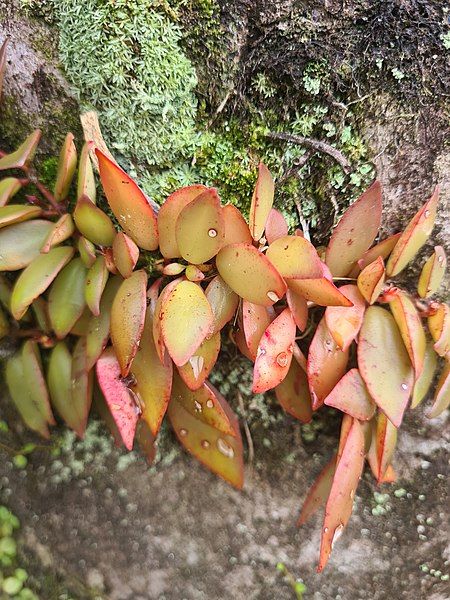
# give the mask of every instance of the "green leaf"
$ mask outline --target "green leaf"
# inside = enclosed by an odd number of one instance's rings
[[[0,271],[13,271],[22,269],[28,266],[35,258],[39,256],[41,248],[47,238],[53,227],[51,222],[44,220],[36,219],[7,227],[0,230]]]
[[[257,241],[262,238],[268,217],[273,205],[274,195],[274,181],[267,167],[261,162],[258,167],[258,175],[251,203],[249,218],[249,229],[254,240]]]
[[[71,183],[75,173],[77,164],[77,152],[75,147],[73,134],[69,132],[66,137],[59,156],[59,160],[54,190],[54,197],[57,202],[60,202],[66,199],[69,193]]]
[[[73,215],[74,221],[80,233],[91,242],[97,245],[104,246],[112,246],[116,232],[113,224],[110,218],[100,209],[86,196],[81,196],[78,200]]]
[[[41,253],[48,253],[51,248],[67,240],[73,235],[75,228],[73,220],[69,213],[63,215],[55,222],[44,243],[41,248]]]
[[[418,406],[426,396],[432,383],[437,367],[437,355],[433,348],[433,343],[430,342],[426,345],[424,358],[423,369],[419,377],[417,378],[414,386],[411,404],[412,409]]]
[[[10,204],[9,205],[0,207],[0,228],[3,228],[7,226],[29,220],[41,216],[42,210],[39,206],[16,205]]]
[[[130,277],[136,265],[139,258],[139,249],[132,239],[122,232],[119,232],[115,237],[113,244],[113,259],[119,273],[125,278]]]
[[[93,395],[93,371],[88,369],[87,360],[87,345],[86,338],[82,337],[77,342],[74,349],[72,362],[71,381],[72,385],[71,394],[71,401],[73,409],[79,417],[75,430],[78,436],[82,438],[84,436]]]
[[[41,130],[35,130],[23,143],[17,150],[0,158],[0,170],[20,168],[27,166],[32,161],[41,136]]]
[[[64,267],[57,276],[50,289],[48,309],[50,321],[58,339],[62,339],[68,335],[72,328],[81,316],[86,305],[85,294],[86,277],[87,271],[81,259],[82,258],[75,258]]]
[[[442,246],[436,246],[433,253],[426,262],[422,269],[418,284],[418,293],[421,298],[426,298],[434,294],[439,288],[445,274],[447,262],[445,252]]]
[[[101,298],[109,277],[109,273],[106,267],[105,259],[102,255],[96,258],[94,263],[87,273],[84,292],[86,303],[93,315],[98,316],[100,313],[100,304]]]
[[[5,206],[10,200],[22,187],[22,185],[19,179],[12,177],[6,177],[0,181],[0,207]]]
[[[437,384],[434,398],[434,402],[431,408],[426,413],[427,418],[434,418],[442,414],[450,405],[450,363],[446,362]]]
[[[212,334],[219,332],[235,315],[239,302],[239,297],[223,280],[220,276],[216,276],[209,283],[205,290],[205,295],[212,309],[214,320],[212,330]]]

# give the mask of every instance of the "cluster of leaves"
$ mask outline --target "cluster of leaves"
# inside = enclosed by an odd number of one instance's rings
[[[376,243],[382,212],[382,188],[377,181],[345,212],[326,248],[314,248],[298,228],[291,236],[282,214],[273,208],[274,182],[268,168],[260,164],[247,222],[233,204],[222,206],[216,190],[199,184],[181,188],[168,197],[157,214],[145,195],[108,153],[88,141],[78,155],[71,133],[62,147],[54,189],[51,193],[38,178],[31,163],[41,134],[35,130],[17,150],[0,158],[0,169],[13,172],[0,182],[0,285],[2,335],[21,340],[19,350],[6,361],[6,379],[10,394],[26,425],[47,438],[55,409],[70,428],[83,437],[92,400],[119,442],[130,450],[136,440],[151,461],[161,423],[166,414],[180,443],[203,464],[239,489],[243,484],[243,448],[238,421],[227,402],[207,380],[220,352],[221,332],[225,329],[245,358],[254,362],[252,392],[262,393],[272,389],[285,411],[305,424],[324,403],[344,413],[339,448],[309,493],[300,517],[301,524],[326,501],[319,570],[326,565],[332,545],[348,521],[365,457],[379,483],[395,479],[391,461],[399,428],[410,397],[415,408],[427,394],[440,356],[445,363],[428,416],[438,416],[450,403],[450,306],[429,299],[442,281],[446,260],[442,247],[437,247],[422,269],[416,298],[388,281],[400,273],[428,239],[434,223],[438,200],[438,189],[402,232]],[[97,193],[93,164],[98,168],[109,215],[96,204]],[[305,355],[297,343],[320,317]],[[160,274],[149,282],[149,263],[155,265]],[[431,340],[427,341],[421,319],[426,319]],[[15,204],[12,199],[19,191],[25,202]]]

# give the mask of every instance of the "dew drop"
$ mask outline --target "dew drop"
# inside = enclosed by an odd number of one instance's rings
[[[194,356],[190,358],[189,362],[191,366],[193,371],[193,375],[196,380],[198,379],[204,365],[204,358],[201,356]]]
[[[187,436],[188,432],[186,429],[183,428],[179,430],[179,434],[182,438],[183,437]]]
[[[216,444],[219,451],[225,456],[229,458],[233,458],[234,456],[234,451],[232,447],[224,440],[222,438],[218,438]]]
[[[443,266],[444,258],[441,254],[438,258],[438,262],[442,265],[440,266]]]
[[[428,210],[426,210],[424,214],[425,218],[428,218],[430,215],[430,211]]]
[[[199,403],[196,399],[194,402],[195,411],[198,412],[202,412],[202,407],[201,403]]]
[[[208,399],[206,403],[206,406],[209,408],[213,408],[214,406],[214,404],[212,400],[210,399]]]
[[[324,529],[324,533],[327,533],[329,529],[330,528],[326,527]]]
[[[407,384],[406,383],[402,383],[401,386],[401,387],[403,390],[407,390],[408,388]]]
[[[201,443],[202,448],[207,449],[210,447],[210,442],[207,440],[202,440]]]
[[[279,301],[279,298],[277,294],[273,291],[269,291],[268,293],[267,291],[267,296],[271,301],[275,302]]]
[[[355,490],[352,489],[350,492],[350,499],[353,500],[355,495]]]
[[[286,367],[288,363],[288,357],[286,352],[282,352],[277,355],[276,360],[277,364],[281,367]]]
[[[217,230],[213,228],[212,228],[208,230],[208,233],[209,237],[213,238],[217,236]]]
[[[341,536],[344,529],[344,525],[341,523],[335,530],[333,536],[333,537],[331,544],[332,549],[335,543],[340,537]]]

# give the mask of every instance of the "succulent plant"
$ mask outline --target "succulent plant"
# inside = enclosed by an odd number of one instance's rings
[[[207,380],[220,353],[221,331],[226,331],[245,358],[253,362],[253,393],[273,391],[284,410],[304,424],[324,404],[343,412],[339,447],[307,495],[299,520],[300,525],[325,503],[319,570],[324,568],[334,543],[350,518],[355,493],[366,459],[378,483],[396,480],[391,461],[405,409],[418,406],[427,394],[439,361],[444,364],[428,417],[438,416],[450,403],[450,306],[432,299],[442,279],[446,261],[443,249],[438,245],[423,267],[416,296],[398,288],[393,280],[414,257],[432,232],[438,201],[438,188],[402,232],[376,243],[382,216],[382,189],[378,180],[350,206],[332,233],[328,247],[318,251],[299,229],[291,236],[282,215],[273,208],[274,182],[266,166],[260,163],[248,223],[233,205],[222,206],[217,190],[194,184],[171,193],[157,213],[136,183],[103,151],[88,140],[78,155],[70,132],[62,147],[54,190],[50,192],[39,180],[32,161],[41,133],[35,130],[15,152],[0,155],[0,169],[8,174],[0,183],[0,303],[0,334],[17,340],[17,351],[6,360],[5,373],[10,395],[27,426],[46,438],[55,422],[53,409],[79,436],[83,436],[93,400],[118,441],[131,451],[136,440],[149,457],[166,413],[180,444],[206,466],[238,489],[244,480],[243,448],[238,420],[226,400]],[[93,165],[97,163],[102,189],[98,195]],[[108,212],[95,202],[106,197]],[[308,348],[304,345],[310,331],[315,331]]]

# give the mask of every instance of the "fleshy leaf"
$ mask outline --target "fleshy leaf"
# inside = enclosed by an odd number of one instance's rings
[[[352,307],[352,302],[326,277],[311,279],[288,279],[288,284],[289,288],[306,299],[321,306],[337,306]]]
[[[223,207],[222,211],[225,227],[225,233],[224,246],[239,243],[243,243],[252,244],[253,240],[250,231],[249,227],[239,209],[229,203]]]
[[[220,332],[218,332],[211,337],[205,340],[191,357],[188,362],[183,365],[178,367],[178,371],[182,379],[189,389],[196,390],[201,387],[215,365],[220,349],[221,341]]]
[[[346,350],[357,336],[361,327],[366,306],[364,299],[356,286],[351,284],[340,287],[340,291],[349,299],[353,302],[353,307],[337,307],[331,306],[326,308],[325,317],[327,326],[335,342],[341,349]]]
[[[32,219],[41,216],[42,210],[39,206],[16,205],[10,204],[6,206],[0,207],[0,228]]]
[[[352,511],[355,491],[362,473],[364,461],[364,436],[360,423],[354,419],[345,443],[341,458],[337,464],[329,496],[326,505],[322,534],[318,572],[323,570],[330,556],[332,548],[348,522]]]
[[[287,374],[285,378],[274,390],[277,399],[279,403],[286,412],[303,423],[311,422],[312,416],[311,400],[306,373],[301,367],[296,360],[292,360]]]
[[[29,383],[25,377],[21,353],[17,352],[14,356],[8,359],[6,363],[6,371],[5,375],[9,393],[15,405],[27,427],[36,432],[45,438],[49,437],[48,423],[46,419],[39,410],[32,398],[30,391]]]
[[[28,165],[32,160],[36,151],[41,135],[41,130],[35,130],[23,143],[17,150],[0,158],[0,170],[17,168],[21,168]]]
[[[59,218],[54,224],[45,241],[41,248],[41,253],[48,253],[51,248],[65,241],[71,237],[75,230],[74,222],[70,214],[66,213]]]
[[[155,437],[152,433],[147,423],[141,418],[138,422],[136,430],[135,440],[137,443],[141,452],[143,453],[146,459],[148,466],[152,464],[156,456],[157,450],[157,442]]]
[[[11,298],[11,312],[16,320],[20,320],[33,300],[43,293],[49,286],[61,270],[69,261],[73,255],[73,248],[69,247],[58,247],[53,249],[47,254],[39,255],[20,275],[16,281],[13,290]]]
[[[52,412],[49,400],[49,396],[47,387],[42,368],[42,363],[38,344],[34,341],[28,340],[22,345],[22,357],[23,373],[29,389],[29,395],[41,414],[49,425],[55,425],[55,421]]]
[[[285,308],[270,324],[264,332],[259,343],[254,367],[252,393],[262,393],[275,387],[284,380],[287,375],[292,360],[293,350],[293,345],[295,341],[296,326],[289,308]]]
[[[106,346],[110,335],[110,322],[112,305],[116,294],[122,282],[121,277],[113,276],[107,283],[100,302],[99,316],[90,316],[86,333],[86,367],[88,371],[93,368],[97,360]]]
[[[76,322],[72,328],[70,332],[73,335],[80,337],[86,336],[88,332],[92,314],[87,306],[86,306],[81,316]],[[36,302],[36,300],[33,304],[33,308]],[[40,301],[40,298],[36,299]]]
[[[401,335],[393,316],[386,310],[378,306],[371,306],[366,311],[359,337],[358,350],[358,364],[359,370],[371,397],[388,418],[396,427],[400,426],[414,383],[414,372],[406,349],[403,343]]]
[[[389,258],[386,269],[388,277],[393,277],[400,273],[416,254],[425,243],[430,235],[434,225],[439,195],[439,188],[437,185],[432,196],[416,214],[409,223],[396,244]]]
[[[434,350],[439,356],[444,357],[450,353],[450,306],[442,303],[437,306],[436,312],[428,317],[428,328],[433,339],[434,343]]]
[[[164,362],[166,351],[165,343],[162,332],[161,322],[163,307],[168,297],[173,290],[183,278],[179,278],[172,281],[165,286],[161,292],[155,303],[153,325],[153,336],[158,355],[161,362]]]
[[[380,257],[366,267],[365,267],[359,275],[357,281],[357,285],[360,292],[365,299],[369,304],[373,304],[377,299],[381,292],[385,281],[385,269],[383,259]]]
[[[113,246],[113,256],[114,262],[120,274],[125,278],[130,277],[137,263],[139,256],[139,249],[132,239],[122,232],[118,232],[114,239]]]
[[[187,281],[180,281],[168,295],[163,304],[160,315],[162,336],[166,347],[172,359],[177,366],[184,365],[196,351],[206,337],[210,334],[213,323],[213,314],[208,301],[201,287],[197,284]]]
[[[128,375],[132,361],[137,352],[144,325],[146,309],[146,296],[147,276],[146,272],[142,270],[138,270],[122,282],[114,298],[111,310],[111,317],[110,326],[112,343],[121,368],[122,377]]]
[[[257,355],[258,347],[264,332],[270,324],[274,316],[269,311],[267,307],[251,303],[245,300],[242,303],[242,330],[243,332],[245,345],[252,360],[255,361]]]
[[[112,348],[107,348],[100,357],[96,364],[96,372],[99,385],[126,448],[131,451],[133,447],[133,443],[140,411],[134,399],[134,395],[129,389],[121,376],[121,369],[116,357]]]
[[[186,279],[192,282],[198,282],[202,281],[205,277],[204,273],[196,266],[191,264],[186,267],[185,272]]]
[[[168,415],[177,437],[186,450],[193,455],[210,470],[238,489],[242,489],[244,476],[243,467],[243,448],[237,419],[223,397],[218,394],[213,394],[217,405],[226,416],[233,430],[233,435],[226,434],[216,428],[212,425],[199,418],[199,414],[186,409],[183,403],[179,401],[176,394],[173,395],[168,408]]]
[[[272,244],[276,239],[287,236],[288,234],[288,226],[284,217],[281,212],[276,209],[272,208],[269,213],[266,224],[265,229],[265,236],[268,244]]]
[[[426,298],[434,294],[439,289],[446,270],[446,257],[445,252],[442,246],[436,246],[433,253],[426,262],[422,269],[418,284],[418,293],[421,298]]]
[[[362,257],[358,262],[358,269],[355,275],[356,277],[361,269],[362,270],[367,266],[381,257],[383,261],[387,259],[395,246],[401,235],[401,233],[397,233],[392,235],[385,239],[381,241],[377,244],[365,252]]]
[[[0,271],[13,271],[22,269],[28,266],[40,253],[40,249],[52,229],[53,225],[50,221],[36,219],[7,227],[0,230]]]
[[[75,258],[62,269],[55,279],[50,290],[48,308],[50,321],[58,339],[63,339],[70,331],[82,314],[86,304],[85,297],[86,269],[80,258]]]
[[[297,522],[297,526],[300,526],[306,523],[310,517],[314,515],[321,506],[325,504],[330,492],[336,468],[336,455],[334,455],[321,471],[309,491],[303,504],[299,518]]]
[[[137,185],[120,167],[97,148],[96,153],[99,164],[100,178],[107,200],[112,211],[124,232],[141,248],[147,250],[156,250],[158,246],[158,235],[156,215],[146,196]]]
[[[341,424],[340,433],[339,443],[337,452],[336,457],[337,463],[339,462],[342,456],[348,436],[350,432],[353,423],[355,419],[344,412]],[[363,433],[364,435],[365,424],[360,423],[363,429]]]
[[[401,334],[404,343],[415,371],[416,380],[419,377],[423,369],[426,341],[425,334],[420,317],[411,299],[405,291],[397,290],[389,303],[391,311],[394,317]]]
[[[153,337],[153,323],[152,308],[150,304],[147,309],[145,323],[138,351],[133,361],[131,371],[134,381],[130,387],[138,399],[142,412],[142,416],[154,436],[157,435],[168,405],[171,393],[173,368],[171,358],[166,354],[162,363],[159,359]]]
[[[89,200],[95,204],[96,200],[96,188],[94,174],[89,154],[90,148],[88,143],[85,143],[82,148],[80,155],[78,168],[77,191],[77,200],[83,196],[86,196]]]
[[[323,403],[325,399],[345,373],[347,365],[349,353],[348,349],[344,351],[338,347],[326,325],[325,317],[323,317],[319,323],[309,349],[307,363],[307,373],[310,391],[313,403],[312,406],[313,410],[317,410]]]
[[[77,242],[77,248],[84,265],[89,269],[93,266],[97,258],[96,251],[94,244],[84,237],[80,236]],[[104,255],[105,259],[106,264],[106,251]]]
[[[274,196],[274,181],[267,167],[261,162],[258,167],[258,175],[253,194],[251,204],[249,216],[249,229],[254,240],[257,241],[263,236],[267,220],[273,204]]]
[[[76,226],[80,233],[92,243],[102,246],[112,246],[116,231],[112,222],[108,215],[99,208],[86,196],[81,196],[78,200],[73,215]]]
[[[195,198],[182,209],[177,219],[175,231],[177,245],[181,255],[188,262],[194,264],[200,264],[209,260],[217,254],[224,242],[225,225],[219,198],[216,189],[209,189]]]
[[[71,396],[72,408],[78,416],[78,420],[76,426],[75,431],[80,438],[84,436],[93,395],[93,370],[89,370],[87,366],[87,345],[86,338],[82,337],[77,341],[74,349],[72,361],[71,380]]]
[[[282,277],[294,279],[310,279],[322,277],[323,273],[322,263],[313,245],[304,238],[296,236],[286,236],[276,239],[268,248],[266,254],[267,257],[279,272]]]
[[[363,421],[367,421],[371,419],[375,413],[376,407],[370,396],[358,369],[351,369],[341,379],[325,399],[324,404],[338,409],[356,419]]]
[[[375,239],[381,223],[382,203],[382,193],[380,181],[375,181],[345,212],[332,234],[326,253],[326,263],[334,277],[345,277],[350,271],[355,262],[359,260],[370,247]]]
[[[109,274],[107,269],[105,260],[103,256],[98,256],[92,266],[87,273],[84,292],[86,303],[93,315],[98,316],[100,312],[100,303],[102,295],[108,280]]]
[[[377,416],[376,435],[376,451],[378,470],[377,480],[381,482],[386,473],[388,466],[390,465],[397,441],[397,429],[382,412]]]
[[[419,377],[415,382],[411,404],[412,409],[419,405],[425,397],[431,386],[437,367],[437,355],[433,348],[433,343],[430,342],[426,345],[424,358],[423,369]]]
[[[444,412],[450,406],[450,363],[446,362],[437,384],[434,398],[434,402],[431,408],[426,413],[427,418],[435,418]]]
[[[292,313],[295,322],[300,331],[305,331],[308,319],[308,305],[306,299],[302,295],[298,294],[295,290],[288,288],[286,295],[287,303]]]
[[[158,216],[159,245],[161,254],[166,258],[177,258],[182,256],[178,248],[175,232],[178,217],[183,208],[208,189],[208,188],[202,185],[193,185],[179,189],[170,195],[168,197],[162,205],[159,211]]]
[[[216,258],[216,265],[221,277],[238,295],[252,303],[268,306],[272,305],[283,297],[286,291],[286,285],[281,276],[266,256],[253,246],[248,244],[234,244],[222,248]]]
[[[58,167],[54,189],[54,197],[57,202],[59,202],[67,198],[72,180],[77,166],[77,154],[73,134],[69,132],[66,136],[63,146],[60,153]]]
[[[220,331],[233,317],[237,309],[239,302],[239,297],[223,280],[220,276],[216,276],[211,280],[206,289],[205,292],[206,297],[211,307],[214,318],[212,332],[214,334]]]
[[[21,189],[22,185],[19,179],[12,177],[8,177],[0,180],[0,207],[5,206],[17,192]]]

